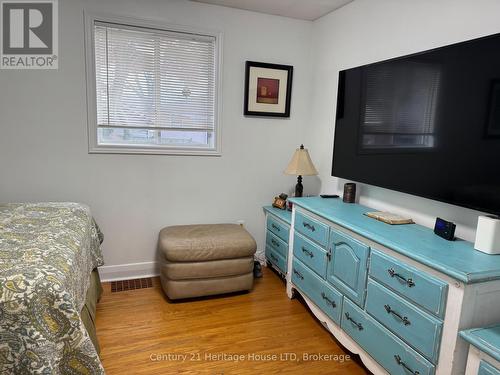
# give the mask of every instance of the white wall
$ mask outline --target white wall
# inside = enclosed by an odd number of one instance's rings
[[[331,168],[336,104],[338,71],[344,69],[408,54],[491,34],[500,32],[500,1],[494,0],[357,0],[318,20],[313,25],[313,84],[312,119],[309,123],[305,139],[310,149],[312,157],[320,171],[321,191],[326,193],[341,192],[344,181],[331,176]],[[432,228],[436,215],[457,222],[457,234],[466,239],[474,241],[478,212],[401,193],[366,185],[358,184],[360,192],[360,203],[379,209],[410,215],[419,223]]]
[[[180,0],[103,0],[99,1],[61,0],[60,5],[60,52],[59,71],[0,71],[0,201],[77,201],[89,204],[105,235],[103,250],[107,266],[155,261],[157,234],[162,227],[175,224],[233,222],[242,219],[263,250],[264,218],[261,207],[271,202],[275,194],[292,189],[295,179],[282,173],[299,142],[302,126],[308,123],[310,100],[310,46],[312,23]],[[89,155],[87,145],[86,102],[83,8],[96,12],[104,12],[182,25],[220,30],[224,33],[223,80],[222,157],[122,155]],[[246,59],[294,65],[293,95],[290,119],[247,118],[243,117],[244,65]],[[149,269],[150,264],[136,266],[138,273]]]
[[[264,226],[261,206],[269,203],[276,193],[292,190],[296,179],[281,174],[295,147],[304,142],[320,172],[319,178],[305,177],[305,193],[340,191],[344,182],[330,176],[338,70],[423,50],[489,34],[500,32],[500,2],[495,0],[357,0],[313,23],[179,0],[60,0],[60,69],[55,71],[0,71],[0,201],[76,201],[88,203],[106,236],[104,247],[106,264],[110,266],[146,262],[135,267],[138,273],[147,271],[155,259],[157,234],[163,226],[190,223],[234,222],[241,218],[257,240],[259,249],[263,249]],[[87,148],[86,101],[83,25],[83,8],[96,12],[100,11],[176,24],[221,30],[224,34],[222,157],[122,155],[88,155]],[[247,59],[294,65],[294,75],[291,119],[243,118],[244,63]],[[431,227],[436,215],[458,222],[459,236],[473,241],[477,212],[365,185],[361,187],[361,202],[375,208],[410,214],[420,223]]]

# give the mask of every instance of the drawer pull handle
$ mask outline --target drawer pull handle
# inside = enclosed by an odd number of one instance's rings
[[[406,316],[402,316],[398,313],[393,310],[392,309],[390,305],[386,304],[384,306],[388,314],[391,314],[399,318],[405,326],[410,325],[411,323]]]
[[[275,241],[277,240],[271,239],[271,243],[276,247],[279,247],[280,246],[279,242]]]
[[[415,375],[419,375],[420,374],[419,371],[414,371],[407,365],[402,361],[400,356],[399,355],[395,355],[394,357],[397,364],[401,366],[408,372],[411,374]]]
[[[294,274],[295,274],[302,280],[304,280],[304,278],[302,274],[296,270],[295,269],[293,270]]]
[[[274,223],[270,226],[272,226],[272,228],[276,229],[279,233],[280,229],[280,227],[276,225]]]
[[[308,250],[304,247],[302,247],[301,250],[311,258],[315,257],[314,256],[314,254],[312,252]]]
[[[337,307],[336,303],[328,298],[325,294],[325,293],[322,292],[321,295],[323,299],[327,301],[327,303],[331,305],[333,309]]]
[[[312,231],[313,233],[315,230],[315,229],[314,225],[312,225],[306,222],[303,222],[303,226],[308,229]]]
[[[277,257],[272,254],[270,254],[271,258],[275,261],[278,262],[279,260]]]
[[[350,316],[348,312],[345,312],[345,316],[347,320],[351,321],[353,324],[357,326],[358,330],[363,330],[363,328],[362,324],[357,322],[352,318]]]
[[[411,278],[406,279],[406,278],[397,273],[396,273],[394,269],[391,268],[387,270],[390,276],[394,278],[395,277],[406,283],[409,286],[407,287],[411,287],[415,286],[415,284]]]

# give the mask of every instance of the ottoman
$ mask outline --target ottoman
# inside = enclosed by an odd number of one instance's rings
[[[214,224],[210,225],[188,225],[167,227],[161,230],[159,236],[160,268],[160,275],[162,288],[170,300],[213,295],[246,290],[251,290],[253,286],[253,259],[256,249],[256,243],[252,236],[242,227],[236,224]]]

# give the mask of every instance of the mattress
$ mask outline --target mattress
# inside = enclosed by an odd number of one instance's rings
[[[104,374],[96,348],[81,318],[91,280],[90,274],[98,266],[103,264],[100,248],[100,233],[87,206],[74,203],[38,203],[34,204],[0,204],[0,373],[45,374],[69,374],[77,373]]]
[[[97,336],[96,328],[95,324],[96,314],[96,310],[97,304],[103,291],[101,285],[100,278],[97,268],[91,274],[91,280],[89,288],[87,292],[85,304],[80,313],[81,319],[98,354],[100,353],[100,348]]]

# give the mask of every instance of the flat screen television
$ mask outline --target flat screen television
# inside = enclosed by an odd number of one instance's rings
[[[500,214],[500,34],[486,37],[406,56],[340,71],[339,78],[332,172],[333,176],[369,184],[495,214]]]

